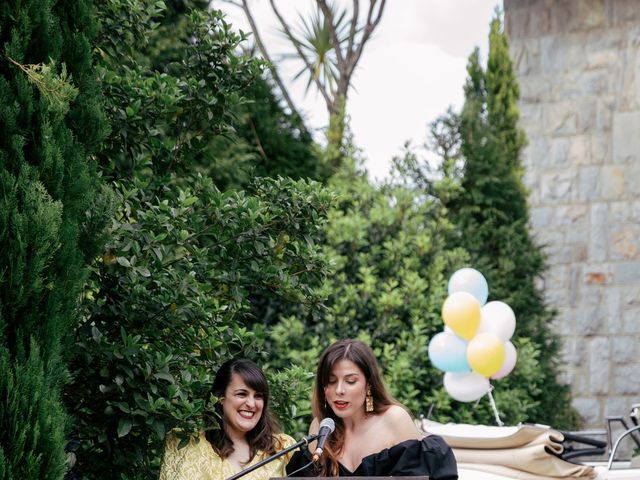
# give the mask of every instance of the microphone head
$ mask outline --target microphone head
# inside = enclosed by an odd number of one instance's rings
[[[329,417],[327,417],[322,420],[319,426],[319,431],[324,428],[328,428],[330,433],[332,433],[335,429],[335,423],[333,419]]]

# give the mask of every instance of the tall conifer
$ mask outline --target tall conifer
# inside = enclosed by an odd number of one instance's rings
[[[77,305],[88,258],[93,255],[94,236],[90,230],[95,220],[86,212],[100,201],[98,180],[89,155],[102,140],[106,129],[96,93],[92,67],[90,42],[95,28],[90,12],[91,2],[83,0],[7,0],[0,5],[0,386],[0,479],[61,479],[66,469],[65,440],[66,417],[60,401],[61,388],[66,378],[64,342],[77,319]]]
[[[539,352],[538,362],[540,371],[544,374],[542,380],[526,387],[537,406],[530,411],[532,421],[548,422],[557,427],[570,426],[575,418],[570,408],[568,387],[560,384],[556,378],[558,349],[557,340],[550,327],[554,314],[546,305],[536,282],[544,272],[544,255],[529,232],[529,214],[526,191],[522,179],[521,152],[526,143],[524,133],[518,126],[519,113],[517,105],[519,89],[509,56],[507,38],[502,28],[501,20],[497,17],[491,22],[489,53],[486,71],[481,67],[477,49],[471,56],[468,65],[468,77],[465,87],[465,103],[460,118],[461,149],[464,165],[460,194],[449,205],[454,220],[460,227],[459,244],[470,252],[473,266],[485,274],[489,283],[491,300],[504,300],[514,309],[517,319],[516,337],[530,337]],[[508,393],[513,378],[506,378],[504,387],[497,389]],[[508,394],[502,399],[508,402]]]

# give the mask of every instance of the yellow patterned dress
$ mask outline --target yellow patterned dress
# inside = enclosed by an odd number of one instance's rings
[[[184,447],[178,450],[179,438],[175,435],[170,433],[167,438],[164,456],[159,480],[224,480],[238,472],[237,468],[225,459],[220,458],[206,439],[204,433],[200,434],[199,441],[193,439]],[[293,452],[291,452],[242,477],[243,480],[267,480],[273,477],[286,477],[285,468]],[[285,434],[276,434],[276,450],[281,450],[295,443],[294,439]],[[263,452],[258,452],[252,460],[245,468],[255,464],[267,457]]]

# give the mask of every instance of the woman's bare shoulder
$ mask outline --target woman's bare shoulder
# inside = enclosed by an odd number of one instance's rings
[[[397,405],[392,405],[382,414],[382,418],[385,428],[392,433],[393,439],[393,444],[399,443],[406,440],[413,439],[420,439],[422,436],[419,432],[409,413],[401,406]]]

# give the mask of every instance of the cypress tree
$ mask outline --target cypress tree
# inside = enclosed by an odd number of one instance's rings
[[[61,479],[66,469],[65,438],[66,417],[61,402],[61,388],[67,376],[65,365],[65,342],[77,319],[77,305],[86,271],[87,259],[93,256],[96,242],[93,227],[103,222],[95,215],[103,198],[90,155],[103,139],[106,129],[93,76],[90,41],[96,30],[91,18],[91,3],[87,1],[8,0],[0,6],[0,234],[0,389],[0,479],[20,478]]]
[[[478,49],[471,55],[468,65],[468,77],[465,87],[465,103],[460,118],[461,152],[464,162],[460,193],[448,205],[454,220],[460,228],[458,244],[470,252],[473,267],[484,273],[490,285],[490,300],[503,300],[511,306],[516,314],[517,324],[515,339],[529,337],[538,352],[538,367],[541,377],[526,387],[534,406],[529,410],[531,421],[545,422],[558,427],[568,427],[575,423],[575,415],[571,409],[568,387],[559,383],[557,376],[558,341],[550,326],[555,313],[545,305],[542,292],[535,284],[545,270],[545,256],[529,232],[529,213],[527,203],[527,193],[522,180],[521,152],[526,143],[525,135],[518,125],[519,114],[517,105],[519,89],[508,51],[508,41],[498,16],[491,22],[489,53],[486,70],[481,67]],[[509,402],[508,389],[524,387],[513,383],[516,376],[510,376],[497,388],[497,400]]]

